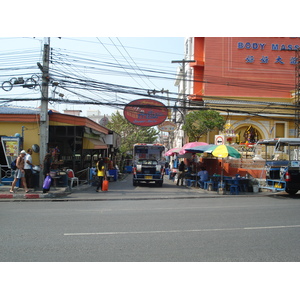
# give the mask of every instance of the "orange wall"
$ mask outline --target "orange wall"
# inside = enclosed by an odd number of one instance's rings
[[[290,92],[295,89],[295,64],[291,64],[290,60],[296,56],[296,51],[281,51],[281,49],[290,49],[294,50],[300,47],[300,38],[291,38],[235,37],[210,37],[202,38],[195,37],[194,40],[196,66],[194,68],[195,80],[206,81],[203,87],[201,82],[194,84],[194,93],[200,95],[204,87],[204,95],[209,96],[223,96],[268,97],[282,98],[290,97]],[[204,58],[204,68],[197,62]],[[276,63],[277,59],[281,59],[282,63]],[[262,64],[262,58],[266,63]]]
[[[222,162],[222,159],[215,159],[205,158],[201,160],[201,161],[207,170],[210,176],[214,174],[219,174],[219,176],[222,172],[222,167],[223,169],[223,175],[225,176],[229,176],[233,177],[237,174],[238,174],[243,177],[247,174],[253,177],[254,178],[265,178],[266,172],[263,167],[255,169],[253,167],[252,169],[240,167],[234,167],[229,164],[231,163],[226,162]]]

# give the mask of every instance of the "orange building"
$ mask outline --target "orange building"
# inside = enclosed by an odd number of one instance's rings
[[[226,131],[235,134],[235,143],[252,143],[261,138],[288,137],[295,137],[295,117],[297,113],[295,106],[295,88],[297,81],[296,71],[298,50],[300,46],[300,38],[242,37],[194,37],[185,39],[185,60],[194,60],[195,62],[186,64],[186,89],[185,94],[189,96],[191,108],[196,104],[202,103],[204,107],[218,110],[226,119]],[[207,142],[214,143],[214,136],[220,132],[213,132],[204,138]],[[233,142],[229,140],[224,142]]]

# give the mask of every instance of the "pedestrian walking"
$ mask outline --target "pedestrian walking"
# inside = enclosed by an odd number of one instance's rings
[[[17,159],[16,164],[17,169],[14,176],[14,181],[12,182],[12,186],[10,190],[10,193],[14,193],[14,189],[16,185],[18,180],[21,179],[21,182],[25,190],[25,193],[28,193],[29,191],[26,184],[24,166],[25,162],[24,159],[26,154],[26,150],[22,150],[19,155]]]
[[[102,188],[103,182],[105,175],[105,164],[103,159],[101,158],[100,158],[97,163],[96,166],[97,169],[98,183],[96,190],[96,192],[99,192],[100,187],[102,191]]]

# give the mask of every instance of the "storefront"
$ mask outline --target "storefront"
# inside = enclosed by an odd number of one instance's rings
[[[253,143],[260,139],[283,137],[295,137],[295,116],[297,112],[294,105],[297,74],[297,51],[300,47],[300,38],[276,37],[190,37],[185,40],[185,60],[194,62],[186,63],[185,68],[186,74],[183,75],[190,79],[185,82],[185,89],[184,94],[188,95],[188,106],[216,110],[231,124],[231,128],[237,135],[237,143]],[[214,136],[220,132],[212,132],[201,140],[213,144]],[[184,87],[182,77],[179,73],[177,85],[180,91]]]
[[[76,116],[63,114],[51,111],[49,114],[49,134],[48,153],[51,153],[52,158],[52,169],[58,172],[70,169],[74,170],[75,174],[83,170],[94,166],[99,157],[104,157],[113,162],[115,154],[120,144],[120,140],[118,135],[110,130],[85,117]],[[26,150],[30,148],[34,145],[39,145],[39,129],[38,122],[39,111],[35,109],[30,109],[6,107],[0,107],[0,124],[1,136],[4,138],[8,136],[14,137],[16,134],[22,138],[19,147]],[[9,164],[5,155],[5,151],[1,145],[0,157],[2,169],[1,177],[6,176],[6,170],[9,170]],[[34,152],[32,156],[34,165],[39,165],[43,159],[38,152]]]

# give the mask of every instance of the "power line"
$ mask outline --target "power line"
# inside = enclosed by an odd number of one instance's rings
[[[114,59],[125,71],[138,85],[140,85],[127,71],[112,54],[105,46],[99,39],[97,36],[97,39],[103,46],[110,54]]]
[[[137,76],[145,79],[170,80],[174,81],[176,76],[175,72],[168,71],[168,69],[153,65],[150,68],[143,63],[138,67],[139,73],[127,60],[127,64],[121,63],[120,59],[117,59],[117,63],[106,61],[102,61],[98,58],[88,54],[84,57],[80,56],[80,52],[73,51],[69,52],[59,49],[51,49],[53,54],[50,75],[52,81],[58,81],[61,86],[71,94],[83,99],[89,98],[93,99],[109,99],[105,105],[121,105],[129,102],[127,95],[147,97],[148,89],[126,85],[119,85],[111,83],[107,80],[104,82],[86,76],[85,74],[100,74],[118,76]],[[41,52],[28,49],[25,54],[20,51],[11,51],[1,52],[0,54],[7,54],[6,58],[0,55],[0,88],[3,81],[12,77],[30,76],[38,71],[36,64],[37,58]],[[249,80],[243,80],[236,78],[227,83],[221,76],[209,76],[206,81],[186,79],[186,81],[217,85],[231,85],[235,87],[258,89],[264,91],[277,91],[289,93],[295,86],[288,84],[274,84],[273,82]],[[208,107],[216,103],[224,109],[230,105],[252,105],[253,101],[246,100],[241,97],[237,99],[232,99],[225,97],[203,96]],[[35,93],[39,91],[25,89],[21,86],[14,86],[13,90],[22,88],[23,99],[29,99],[28,93]],[[170,102],[178,101],[178,93],[170,91]],[[264,101],[265,108],[269,105],[275,107],[276,103],[269,101]],[[164,102],[168,98],[156,94],[155,98]],[[289,107],[282,103],[277,107]],[[116,93],[118,97],[122,104],[116,100]],[[0,101],[10,101],[1,97]],[[15,94],[10,93],[9,97],[15,97]],[[11,101],[20,101],[17,97]],[[77,103],[80,104],[80,98]],[[274,108],[268,107],[270,110]],[[227,103],[229,100],[231,104]]]
[[[133,62],[135,65],[140,71],[144,76],[146,76],[151,83],[153,85],[157,88],[158,88],[146,75],[136,63],[128,52],[119,39],[118,37],[117,39],[121,45],[122,47]]]
[[[149,86],[140,75],[131,64],[127,59],[122,53],[119,49],[115,44],[111,38],[109,38],[112,42],[113,44],[121,55],[122,55],[131,68],[144,83],[149,87]]]

